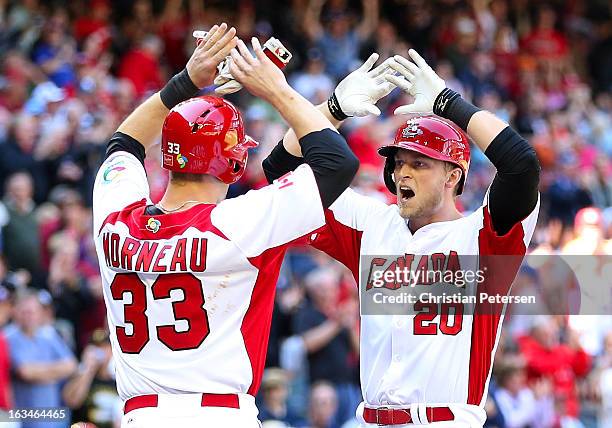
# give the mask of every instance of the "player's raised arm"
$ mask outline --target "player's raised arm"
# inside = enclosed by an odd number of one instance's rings
[[[234,28],[227,29],[227,25],[223,23],[212,27],[195,49],[184,70],[172,78],[161,91],[151,96],[130,114],[119,127],[116,134],[112,138],[107,151],[107,157],[115,151],[123,150],[137,153],[140,160],[144,159],[144,153],[155,141],[160,133],[164,120],[170,109],[179,103],[196,95],[200,89],[212,84],[215,76],[217,66],[220,62],[236,44],[237,40],[235,36],[236,32]]]
[[[491,113],[480,109],[464,99],[456,92],[446,87],[445,83],[415,50],[409,50],[412,61],[400,56],[395,56],[396,61],[390,66],[402,76],[387,75],[386,79],[414,97],[414,103],[396,108],[395,114],[402,114],[432,112],[453,122],[466,131],[472,140],[485,154],[498,170],[490,189],[489,196],[489,209],[495,231],[500,235],[507,233],[513,225],[525,218],[536,206],[538,199],[538,189],[540,166],[534,150],[529,143],[505,122]]]
[[[253,37],[252,41],[255,57],[253,57],[243,42],[238,41],[238,48],[231,51],[232,59],[231,73],[249,92],[267,101],[274,106],[294,131],[304,160],[312,168],[324,207],[328,207],[350,184],[359,166],[359,161],[350,150],[343,137],[339,135],[330,120],[314,106],[289,86],[282,71],[278,69],[264,53],[257,39]]]
[[[361,117],[369,115],[381,115],[380,110],[375,105],[380,99],[389,94],[395,86],[384,79],[384,75],[395,72],[390,67],[390,63],[396,60],[389,58],[376,67],[372,68],[380,56],[374,52],[359,68],[351,73],[339,83],[327,102],[320,104],[317,108],[337,129],[347,117]],[[276,146],[268,157],[263,161],[262,166],[269,183],[303,163],[302,155],[295,132],[291,127],[285,135],[282,141]]]
[[[184,70],[172,78],[161,91],[151,96],[127,117],[112,136],[107,146],[105,160],[99,169],[93,189],[94,229],[97,231],[109,214],[117,211],[136,201],[149,198],[149,188],[144,166],[145,152],[154,143],[161,131],[165,119],[170,109],[179,103],[196,95],[200,88],[211,84],[215,76],[216,66],[236,43],[234,27],[228,30],[226,24],[213,27],[195,49]]]

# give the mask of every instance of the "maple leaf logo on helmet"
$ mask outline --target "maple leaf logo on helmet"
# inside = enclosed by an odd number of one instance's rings
[[[418,135],[421,135],[423,132],[419,127],[418,123],[414,121],[410,121],[408,122],[407,123],[407,127],[405,127],[402,131],[402,136],[405,138],[409,138],[414,137]]]

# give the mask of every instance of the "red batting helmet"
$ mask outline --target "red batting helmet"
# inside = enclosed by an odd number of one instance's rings
[[[216,177],[226,184],[231,184],[240,179],[246,167],[249,148],[255,147],[259,144],[245,134],[242,118],[237,108],[229,102],[221,98],[210,96],[202,96],[193,98],[179,104],[172,109],[165,119],[162,132],[162,167],[174,172],[198,174],[209,174]]]
[[[468,137],[461,129],[451,122],[434,115],[415,115],[398,129],[393,143],[380,147],[378,153],[387,158],[384,170],[384,180],[387,187],[392,193],[396,194],[396,186],[392,176],[395,168],[395,154],[399,148],[418,152],[431,158],[452,163],[461,168],[463,174],[458,186],[457,195],[462,193],[470,162],[470,151]]]

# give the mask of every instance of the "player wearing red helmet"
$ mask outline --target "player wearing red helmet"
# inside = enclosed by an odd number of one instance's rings
[[[239,180],[246,168],[249,149],[256,147],[258,143],[245,134],[241,114],[233,104],[221,98],[210,96],[203,96],[188,100],[178,105],[170,111],[163,124],[161,147],[163,168],[177,173],[188,174],[206,174],[214,176],[226,184],[231,184]]]
[[[212,28],[197,46],[185,69],[135,110],[119,127],[107,147],[106,158],[98,173],[93,191],[94,237],[99,260],[119,394],[125,402],[122,427],[215,426],[242,428],[259,426],[255,401],[264,366],[277,277],[287,245],[324,225],[324,210],[348,187],[360,163],[326,117],[288,85],[283,74],[265,54],[256,38],[252,42],[255,58],[242,41],[235,39],[235,31],[224,24]],[[258,145],[245,134],[240,112],[230,103],[218,97],[194,97],[199,89],[212,84],[218,64],[230,53],[232,59],[231,74],[245,89],[273,105],[296,132],[306,163],[268,186],[225,201],[229,185],[241,178],[247,164],[248,149]],[[150,199],[144,164],[145,153],[162,130],[161,163],[171,177],[162,200],[154,204]]]
[[[468,139],[464,132],[451,122],[433,115],[417,115],[408,119],[406,123],[397,130],[393,143],[379,147],[378,153],[387,158],[384,170],[384,180],[387,187],[392,193],[396,193],[397,189],[393,177],[395,165],[392,161],[399,148],[420,153],[434,159],[451,163],[461,169],[462,175],[457,188],[457,196],[462,193],[470,162],[470,149]]]
[[[357,410],[357,418],[364,427],[384,426],[481,427],[486,419],[484,404],[505,305],[481,303],[471,306],[459,301],[430,300],[431,293],[409,295],[416,300],[400,300],[414,286],[426,285],[428,291],[443,286],[426,280],[431,273],[458,272],[483,275],[460,285],[467,295],[480,296],[484,293],[505,297],[534,230],[538,211],[539,165],[533,149],[506,123],[492,114],[477,108],[446,87],[444,82],[414,50],[409,51],[412,61],[399,56],[370,71],[368,67],[356,70],[341,82],[328,102],[318,107],[337,127],[346,117],[380,113],[374,104],[391,90],[386,84],[394,84],[414,97],[414,103],[397,108],[395,114],[411,114],[396,133],[394,141],[381,147],[378,153],[386,158],[383,174],[385,185],[397,198],[397,205],[390,206],[349,189],[326,210],[326,227],[311,236],[312,245],[345,264],[352,272],[361,289],[360,369],[363,401]],[[480,208],[468,215],[461,213],[455,205],[456,197],[464,192],[470,161],[469,137],[498,170]],[[293,130],[289,131],[263,164],[268,179],[272,180],[289,169],[302,163]],[[375,270],[393,277],[373,286],[372,274]],[[422,274],[406,281],[405,272]],[[500,259],[501,255],[519,256]],[[355,107],[356,98],[362,105]]]
[[[417,219],[425,213],[433,212],[441,204],[444,193],[438,190],[445,184],[439,182],[445,179],[445,173],[452,173],[453,195],[460,195],[463,191],[464,184],[468,173],[470,158],[470,151],[468,139],[464,132],[451,122],[439,117],[431,115],[416,115],[408,119],[406,123],[397,130],[393,143],[379,148],[378,153],[386,158],[383,174],[384,181],[389,191],[398,195],[398,205],[401,217]],[[433,168],[429,169],[422,168],[417,170],[413,173],[413,180],[400,180],[396,183],[394,176],[396,170],[404,164],[412,162],[420,156],[439,161],[432,164]]]

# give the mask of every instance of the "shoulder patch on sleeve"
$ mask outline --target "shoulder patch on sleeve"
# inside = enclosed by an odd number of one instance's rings
[[[124,173],[126,169],[125,163],[123,159],[116,159],[104,168],[102,179],[102,184],[108,184],[121,177]]]

